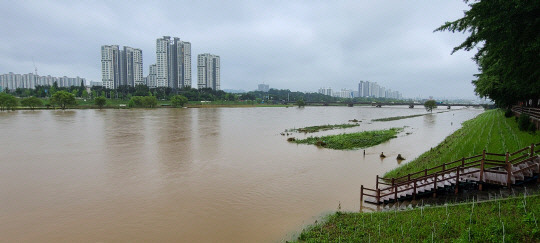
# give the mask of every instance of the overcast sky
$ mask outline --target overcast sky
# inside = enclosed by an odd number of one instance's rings
[[[148,75],[148,66],[156,62],[155,43],[157,38],[165,35],[177,37],[192,44],[193,85],[196,85],[196,56],[202,53],[211,53],[221,56],[221,89],[235,89],[254,90],[260,82],[269,84],[271,88],[288,89],[296,91],[315,91],[321,87],[357,89],[359,80],[378,82],[381,86],[402,92],[405,97],[475,97],[471,81],[478,69],[471,58],[474,54],[461,51],[451,55],[452,48],[464,40],[465,34],[432,31],[445,22],[460,18],[468,7],[462,0],[384,1],[150,1],[83,1],[17,1],[2,0],[0,4],[0,72],[30,73],[34,70],[32,59],[34,59],[39,75],[78,76],[95,81],[101,81],[100,45],[132,46],[143,50],[144,75]]]

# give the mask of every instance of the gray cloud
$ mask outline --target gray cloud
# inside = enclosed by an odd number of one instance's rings
[[[273,87],[304,91],[314,91],[323,86],[329,86],[335,89],[348,88],[356,89],[359,80],[375,81],[388,88],[401,91],[406,97],[429,96],[473,97],[474,93],[470,82],[478,69],[471,59],[472,53],[460,52],[450,56],[451,50],[466,37],[461,34],[431,32],[445,21],[458,19],[468,7],[461,1],[395,1],[236,1],[198,1],[194,2],[160,1],[145,2],[131,1],[97,1],[81,3],[76,1],[1,1],[0,6],[0,36],[0,72],[28,73],[33,71],[32,57],[35,61],[40,75],[79,76],[92,80],[100,80],[100,46],[106,44],[126,45],[142,49],[146,76],[149,64],[155,63],[155,39],[164,35],[176,36],[192,43],[193,74],[196,78],[196,54],[209,52],[221,56],[222,88],[254,90],[258,83],[264,82]]]

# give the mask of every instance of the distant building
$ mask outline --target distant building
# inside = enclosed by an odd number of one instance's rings
[[[155,64],[153,64],[149,66],[149,74],[146,78],[146,83],[149,88],[153,88],[157,87],[157,65]]]
[[[267,84],[259,84],[258,87],[257,91],[268,92],[269,90],[269,85]]]
[[[214,90],[220,90],[220,57],[216,55],[209,54],[208,52],[204,54],[199,54],[198,57],[198,89],[205,88],[211,88]]]
[[[133,48],[126,46],[121,51],[118,45],[104,45],[101,47],[102,77],[102,83],[105,88],[114,89],[122,85],[135,86],[135,85],[144,83],[143,72],[143,62],[142,51],[141,49]]]
[[[332,88],[328,87],[330,88],[326,88],[322,87],[324,88],[320,88],[318,92],[318,93],[330,96],[333,96],[333,93]]]
[[[35,75],[34,73],[22,74],[15,74],[11,72],[9,73],[0,75],[0,86],[3,90],[7,89],[12,90],[18,88],[22,88],[35,89],[37,85],[43,86],[47,85],[52,86],[56,82],[59,87],[81,86],[81,83],[86,84],[86,79],[78,77],[74,78],[67,77],[65,76],[61,77],[43,76]]]
[[[358,97],[365,97],[382,98],[386,98],[401,99],[402,97],[401,93],[397,91],[393,91],[384,87],[380,86],[375,82],[364,81],[360,81],[358,85]]]
[[[97,86],[103,86],[103,82],[99,81],[90,81],[90,87]]]
[[[157,59],[156,66],[156,87],[169,87],[175,89],[180,89],[186,87],[191,87],[192,74],[191,69],[191,46],[190,42],[185,42],[176,37],[165,36],[161,38],[156,39],[156,55]]]
[[[335,92],[333,96],[335,97],[344,98],[353,98],[353,91],[349,89],[341,89],[340,91],[336,92]]]

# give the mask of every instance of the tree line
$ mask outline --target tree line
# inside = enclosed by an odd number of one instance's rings
[[[464,12],[464,17],[451,22],[447,22],[434,31],[466,32],[470,33],[463,43],[454,48],[452,53],[461,50],[469,51],[477,50],[473,59],[478,66],[479,73],[475,75],[476,79],[472,81],[475,87],[475,91],[480,97],[492,99],[499,107],[507,107],[518,104],[533,106],[538,106],[540,102],[540,7],[539,1],[516,0],[509,0],[471,1],[465,0],[469,5],[470,9]]]

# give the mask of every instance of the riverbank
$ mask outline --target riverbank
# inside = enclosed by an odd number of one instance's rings
[[[191,101],[184,105],[185,108],[219,108],[223,107],[232,108],[236,107],[240,108],[247,107],[295,107],[292,105],[274,104],[250,102],[226,101],[211,101],[207,102],[195,101]],[[101,108],[102,109],[132,109],[128,106],[129,100],[107,100],[107,104]],[[77,106],[70,106],[65,108],[70,110],[79,109],[100,109],[92,100],[77,100],[78,104]],[[19,106],[14,108],[13,110],[59,110],[59,107],[46,106],[42,106],[36,107],[32,109],[28,107],[23,107]],[[176,108],[172,106],[170,101],[158,101],[157,107],[149,109],[162,108]]]
[[[446,241],[450,240],[477,241],[502,241],[503,237],[507,241],[518,241],[525,242],[538,241],[540,237],[537,224],[540,216],[540,196],[530,196],[496,200],[473,205],[472,203],[450,205],[442,207],[416,208],[403,211],[364,213],[344,213],[338,212],[327,217],[322,223],[313,225],[302,231],[298,239],[302,242],[349,241],[353,242],[380,241],[403,241],[408,242],[428,240]],[[502,152],[515,151],[526,146],[540,141],[540,133],[535,134],[519,131],[516,120],[512,118],[505,118],[502,110],[490,110],[479,115],[475,118],[463,123],[463,127],[449,136],[441,143],[412,161],[386,173],[385,177],[397,177],[472,155],[481,154],[483,149]]]
[[[503,153],[516,151],[533,143],[538,143],[540,140],[540,131],[534,134],[527,132],[519,131],[515,118],[505,118],[503,110],[488,110],[481,114],[474,119],[464,122],[461,128],[449,136],[442,142],[431,150],[424,153],[417,158],[385,174],[384,177],[398,177],[436,166],[463,158],[475,155],[482,154],[482,150],[498,152]]]
[[[540,218],[540,195],[532,195],[480,202],[472,202],[434,207],[419,207],[402,211],[392,211],[368,213],[344,213],[340,212],[327,216],[323,223],[312,225],[301,233],[298,239],[299,242],[405,242],[431,241],[496,242],[534,242],[540,240],[540,232],[538,225]]]

